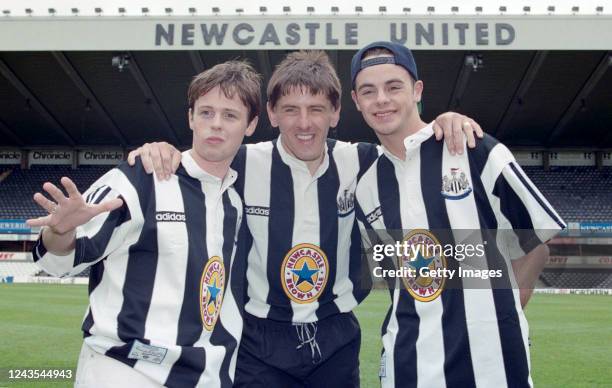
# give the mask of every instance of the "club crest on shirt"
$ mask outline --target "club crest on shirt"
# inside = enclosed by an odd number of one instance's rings
[[[337,202],[338,214],[341,218],[348,215],[354,210],[355,200],[355,194],[346,188],[339,197],[338,195]]]
[[[214,327],[220,311],[223,299],[223,295],[225,283],[225,271],[223,262],[219,256],[213,256],[208,261],[203,271],[200,284],[200,307],[202,322],[207,331],[211,331]]]
[[[309,303],[315,301],[322,293],[325,288],[329,275],[329,266],[327,258],[325,254],[321,248],[312,244],[303,243],[295,246],[286,254],[281,267],[281,282],[286,295],[292,300],[297,303]]]
[[[409,268],[414,270],[415,276],[406,276],[401,278],[407,291],[417,300],[423,302],[428,302],[437,298],[443,290],[446,278],[443,276],[420,276],[421,271],[434,270],[442,269],[446,268],[446,259],[441,249],[433,249],[434,246],[441,247],[440,243],[436,237],[429,231],[421,229],[411,231],[403,239],[412,247],[409,251],[408,255],[399,257],[398,262],[399,267]]]
[[[467,197],[472,191],[472,189],[465,173],[459,168],[450,168],[450,176],[447,174],[444,175],[442,181],[442,188],[441,195],[447,199],[454,200],[458,200]]]

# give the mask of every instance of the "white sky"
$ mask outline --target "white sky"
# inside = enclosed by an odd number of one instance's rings
[[[475,6],[483,6],[483,14],[499,14],[499,6],[507,6],[507,14],[523,14],[523,6],[531,6],[531,14],[548,14],[547,8],[550,4],[556,7],[555,14],[572,14],[572,6],[580,6],[579,14],[591,15],[596,13],[596,6],[604,6],[604,14],[612,15],[612,0],[541,0],[537,1],[525,0],[482,0],[478,1],[464,0],[431,0],[427,1],[401,0],[308,0],[304,1],[288,0],[214,0],[210,1],[194,0],[0,0],[0,10],[10,10],[10,16],[25,16],[25,8],[31,8],[34,16],[48,16],[47,8],[55,8],[58,15],[71,15],[71,7],[79,8],[81,16],[95,15],[94,8],[99,7],[103,9],[103,16],[118,16],[118,7],[124,7],[129,15],[141,15],[141,7],[149,7],[151,15],[164,15],[166,6],[172,8],[174,15],[188,15],[188,7],[196,7],[199,14],[207,15],[211,13],[211,8],[215,6],[221,8],[221,13],[235,15],[235,8],[242,8],[246,14],[260,14],[259,7],[266,6],[269,14],[283,14],[282,6],[290,6],[293,14],[306,14],[306,6],[315,6],[315,14],[331,14],[330,6],[338,6],[341,14],[354,14],[355,5],[362,6],[365,14],[378,14],[378,6],[386,6],[388,13],[402,13],[403,7],[411,7],[411,14],[427,14],[427,6],[435,6],[436,10],[435,14],[450,14],[451,6],[459,6],[459,14],[475,14]],[[0,22],[5,15],[0,15]]]

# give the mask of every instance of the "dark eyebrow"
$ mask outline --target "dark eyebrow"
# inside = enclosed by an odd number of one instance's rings
[[[363,89],[363,88],[370,87],[374,87],[374,85],[370,83],[366,83],[364,84],[363,84],[357,88],[357,91],[359,91]]]
[[[392,79],[387,81],[386,80],[385,84],[389,84],[398,82],[403,84],[404,82],[403,80],[399,79]]]
[[[277,106],[281,109],[292,108],[297,108],[297,106],[292,104],[284,104]]]

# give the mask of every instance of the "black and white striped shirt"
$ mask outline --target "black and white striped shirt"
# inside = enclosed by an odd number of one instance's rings
[[[242,203],[232,186],[237,174],[231,170],[223,181],[203,171],[188,152],[183,153],[182,164],[169,181],[160,181],[145,172],[139,160],[135,168],[122,164],[102,177],[83,195],[89,203],[96,203],[120,196],[125,204],[115,211],[103,213],[77,229],[75,250],[68,256],[56,256],[46,251],[41,239],[33,250],[35,259],[47,272],[60,276],[71,276],[91,266],[89,288],[89,307],[82,326],[86,344],[96,351],[129,365],[161,384],[171,387],[232,387],[237,352],[242,330],[241,305],[244,291],[241,286],[244,269],[239,261],[234,262],[237,233],[242,219]]]
[[[443,143],[435,141],[431,125],[405,139],[406,159],[402,160],[385,151],[362,177],[356,191],[360,226],[373,230],[382,241],[388,241],[388,233],[410,233],[409,238],[438,239],[440,244],[464,242],[477,230],[476,240],[487,240],[485,255],[478,268],[498,269],[507,275],[501,278],[490,277],[488,287],[470,287],[463,278],[453,287],[443,283],[440,287],[419,286],[394,277],[395,287],[391,288],[392,305],[383,325],[382,336],[384,351],[380,372],[382,387],[528,387],[532,385],[529,369],[528,325],[522,310],[510,260],[521,257],[565,227],[564,223],[520,168],[507,148],[488,135],[477,143],[477,147],[459,155],[451,156]],[[530,238],[516,237],[514,230],[531,230]],[[447,257],[448,266],[457,268],[457,261]],[[435,231],[450,231],[444,235],[434,236]],[[509,232],[504,234],[494,232],[501,230]]]
[[[248,295],[245,310],[254,316],[288,322],[313,322],[337,313],[350,311],[369,293],[369,286],[360,283],[361,260],[359,231],[355,222],[354,203],[354,192],[358,178],[379,155],[375,145],[367,144],[352,144],[334,140],[327,140],[323,163],[312,176],[305,163],[292,156],[283,148],[280,137],[273,141],[244,146],[235,159],[233,166],[240,174],[236,186],[244,201],[246,220],[250,236],[246,237]]]

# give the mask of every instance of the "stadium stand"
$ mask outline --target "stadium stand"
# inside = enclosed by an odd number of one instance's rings
[[[599,170],[595,167],[579,166],[565,167],[553,166],[546,172],[542,167],[527,166],[523,169],[563,218],[567,222],[601,222],[612,221],[612,167],[603,167]]]
[[[0,277],[10,276],[19,277],[35,276],[41,271],[39,266],[33,262],[0,262]]]
[[[581,166],[563,167],[553,166],[547,172],[541,167],[525,166],[524,170],[564,219],[568,222],[601,222],[612,221],[612,167],[605,167],[601,168]],[[70,176],[76,183],[78,188],[82,191],[88,187],[100,176],[109,170],[112,166],[81,166],[75,170],[69,166],[34,166],[28,170],[23,170],[17,167],[13,168],[11,173],[0,183],[0,198],[3,199],[0,206],[0,218],[25,219],[45,214],[33,201],[32,197],[35,192],[40,191],[43,183],[47,181],[58,182],[62,176]]]
[[[540,279],[545,287],[572,289],[601,288],[612,288],[612,271],[608,270],[582,269],[571,270],[565,269],[547,269],[540,275]]]
[[[80,191],[84,191],[99,177],[113,167],[111,166],[81,166],[77,169],[73,169],[69,166],[40,166],[36,165],[27,170],[23,170],[19,168],[13,168],[11,173],[0,183],[0,197],[2,200],[0,203],[0,219],[24,219],[41,216],[46,214],[32,199],[34,193],[42,190],[42,185],[47,181],[57,183],[62,176],[67,176],[74,180]]]
[[[35,276],[44,277],[51,277],[54,275],[51,275],[37,267],[38,271],[35,275]],[[88,268],[76,275],[73,276],[75,277],[84,277],[88,278],[90,273],[90,268]]]

